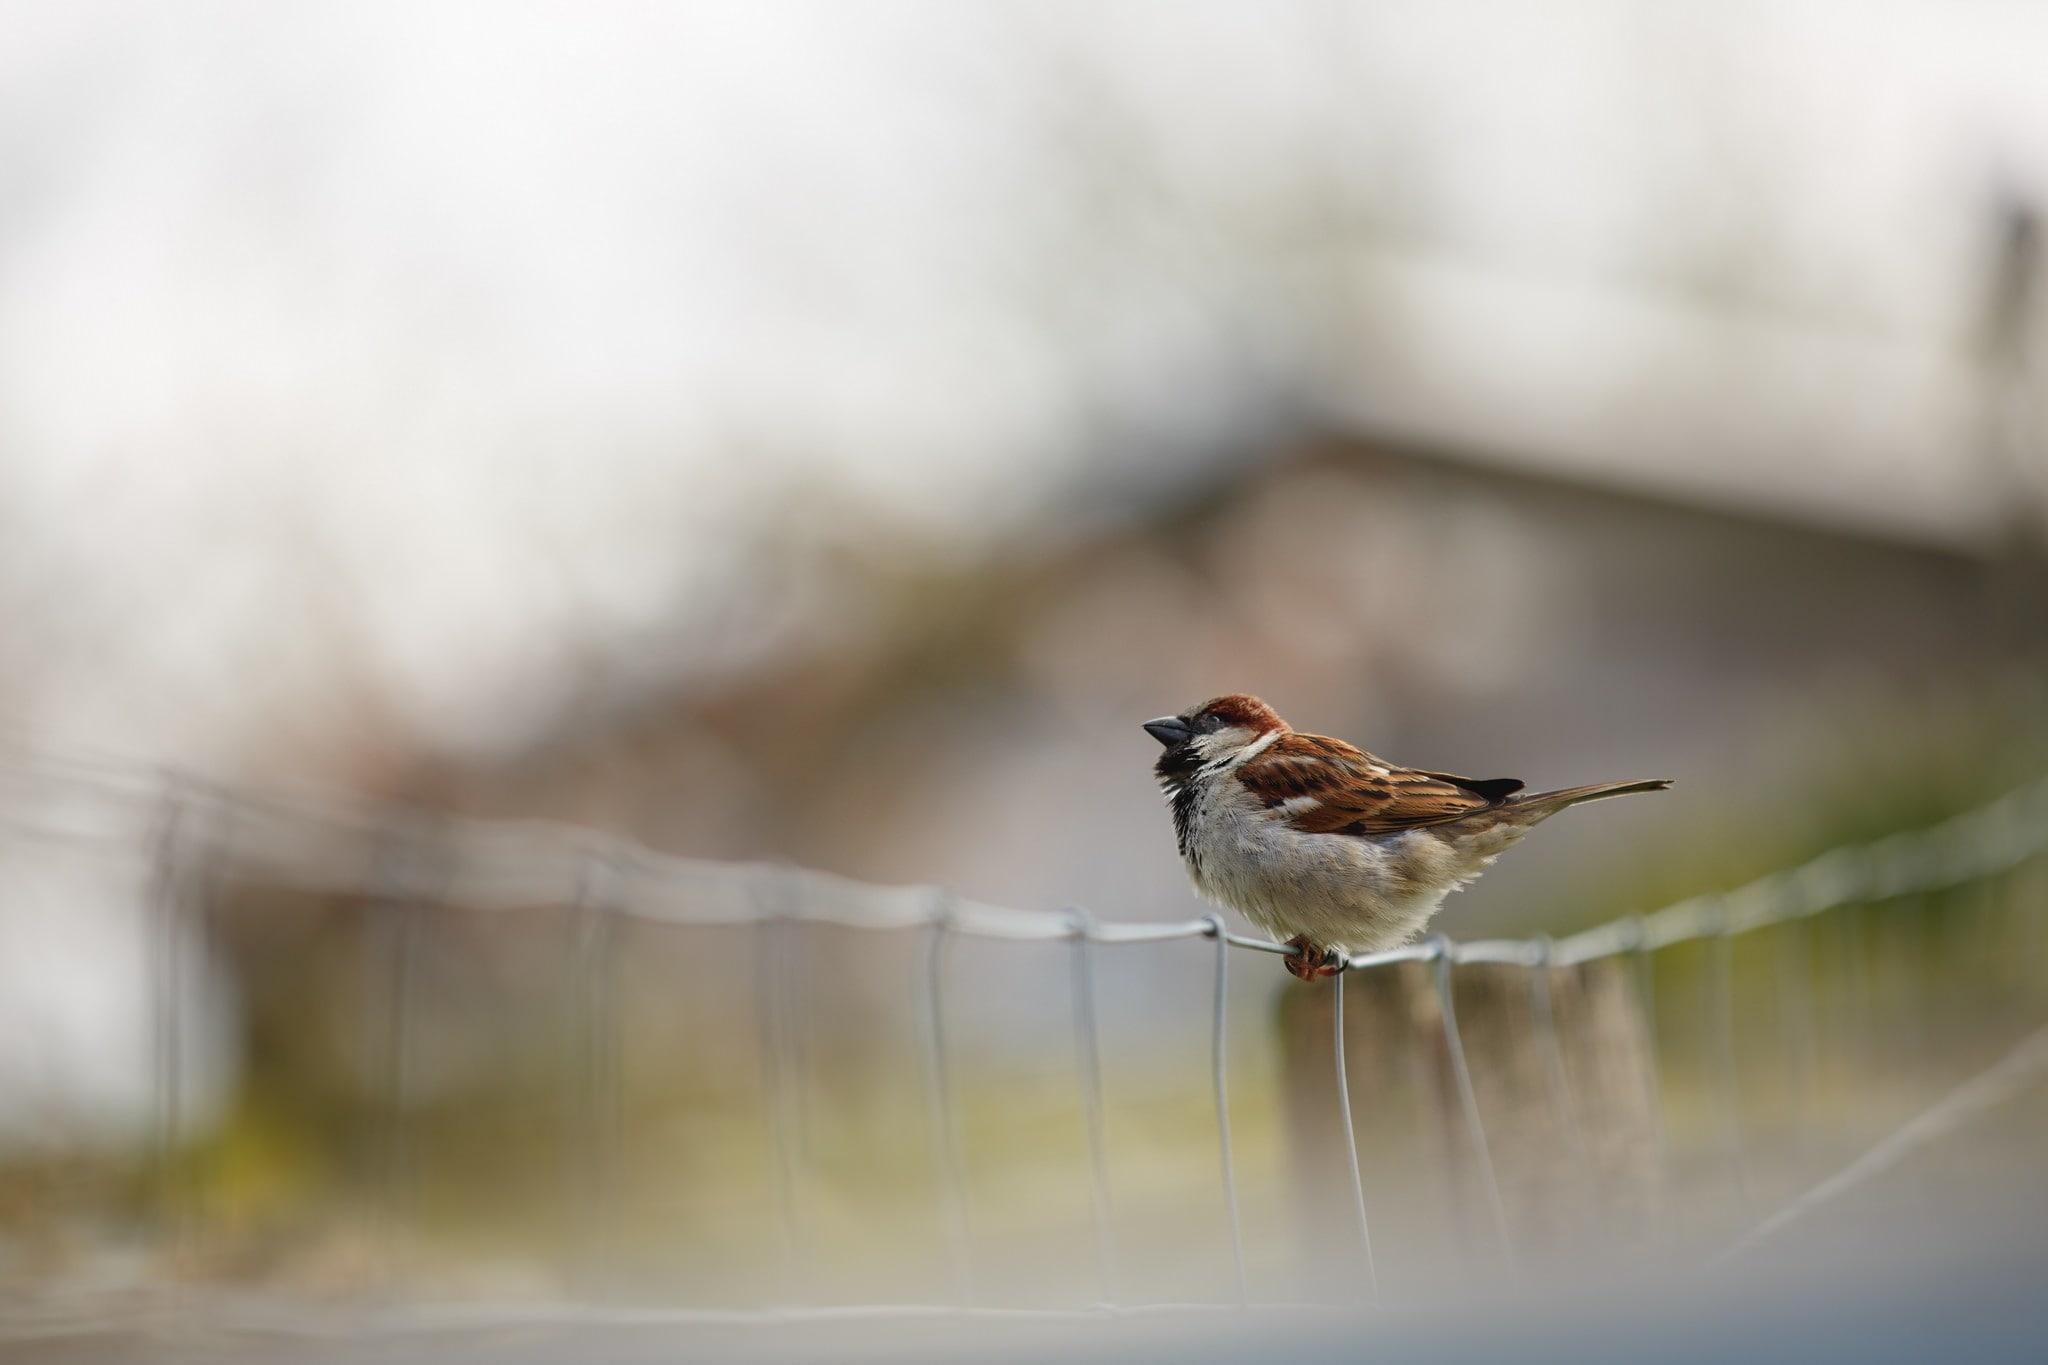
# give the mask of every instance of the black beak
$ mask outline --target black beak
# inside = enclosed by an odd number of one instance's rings
[[[1142,727],[1163,746],[1171,748],[1188,740],[1192,732],[1186,723],[1176,716],[1167,716],[1144,722]]]

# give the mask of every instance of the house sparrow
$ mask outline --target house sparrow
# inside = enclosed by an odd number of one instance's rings
[[[1292,974],[1305,980],[1341,971],[1346,954],[1381,951],[1414,938],[1448,894],[1474,879],[1533,825],[1569,806],[1606,797],[1668,788],[1668,779],[1607,783],[1526,794],[1515,779],[1474,779],[1396,766],[1340,740],[1296,732],[1262,700],[1233,693],[1178,715],[1147,721],[1143,727],[1165,748],[1154,769],[1171,805],[1178,847],[1199,894],[1238,911],[1293,950],[1283,961]]]

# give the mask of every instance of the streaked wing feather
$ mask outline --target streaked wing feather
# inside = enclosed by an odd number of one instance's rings
[[[1523,784],[1509,779],[1473,780],[1393,766],[1342,741],[1314,735],[1290,734],[1238,770],[1238,778],[1276,818],[1305,833],[1336,833],[1359,836],[1381,834],[1458,819],[1497,805]]]

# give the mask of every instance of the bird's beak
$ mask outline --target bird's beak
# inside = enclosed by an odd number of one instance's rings
[[[1170,748],[1189,739],[1192,732],[1186,723],[1176,716],[1164,716],[1143,723],[1143,728],[1162,745]]]

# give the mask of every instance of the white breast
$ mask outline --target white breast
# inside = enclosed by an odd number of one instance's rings
[[[1415,937],[1449,893],[1473,879],[1523,832],[1505,824],[1479,829],[1458,825],[1430,827],[1377,836],[1302,833],[1283,823],[1225,774],[1200,783],[1192,811],[1187,866],[1196,888],[1204,897],[1238,911],[1262,929],[1280,939],[1303,935],[1314,944],[1343,947],[1354,954],[1394,947]]]

